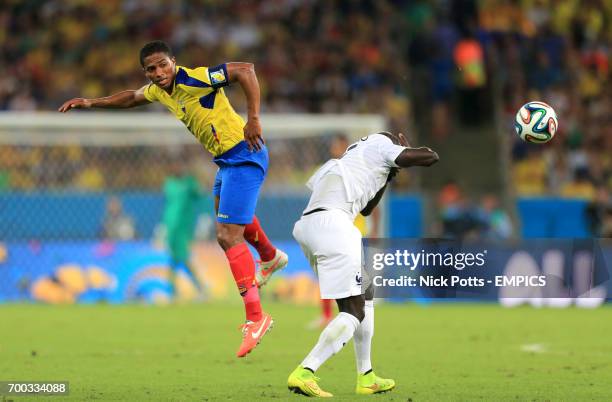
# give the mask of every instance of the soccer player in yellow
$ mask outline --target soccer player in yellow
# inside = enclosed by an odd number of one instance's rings
[[[272,325],[272,318],[262,310],[257,286],[265,284],[273,272],[284,267],[288,261],[287,255],[273,246],[262,229],[255,214],[256,201],[268,167],[268,153],[264,142],[259,118],[260,100],[260,89],[253,65],[249,63],[227,63],[212,67],[189,68],[178,66],[169,46],[161,41],[153,41],[145,45],[140,52],[140,61],[146,78],[152,82],[136,90],[126,90],[107,97],[92,99],[76,98],[66,101],[59,109],[60,113],[79,108],[129,108],[157,101],[166,106],[187,128],[214,157],[214,161],[219,167],[213,190],[217,219],[216,229],[218,242],[225,252],[234,278],[245,305],[246,323],[242,326],[243,340],[237,353],[237,357],[243,357],[255,347]],[[247,97],[248,119],[246,123],[234,110],[224,92],[223,87],[238,81]],[[262,261],[257,277],[255,264],[245,239],[257,249]]]

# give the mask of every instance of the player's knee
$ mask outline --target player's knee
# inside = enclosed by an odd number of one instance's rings
[[[236,244],[237,244],[234,240],[233,236],[229,235],[228,233],[222,232],[218,232],[217,235],[217,241],[223,250],[227,250],[234,246]]]
[[[362,305],[360,309],[357,305],[350,313],[351,314],[357,318],[359,322],[362,322],[365,317],[365,311],[363,306]]]
[[[342,312],[353,315],[361,323],[365,317],[364,300],[363,294],[359,296],[353,296],[343,299],[337,300],[339,311]]]
[[[218,244],[222,247],[223,250],[227,250],[236,245],[245,241],[242,234],[243,233],[237,230],[234,230],[226,225],[221,224],[217,226],[217,230],[216,235]]]
[[[222,249],[226,250],[229,248],[228,245],[228,236],[223,232],[219,230],[217,230],[216,237],[218,244],[220,245]]]

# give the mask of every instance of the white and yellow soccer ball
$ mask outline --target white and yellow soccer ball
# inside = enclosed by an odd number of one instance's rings
[[[558,121],[556,113],[553,108],[544,102],[537,101],[533,101],[527,103],[520,108],[516,115],[514,124],[517,135],[524,141],[534,143],[545,143],[551,140],[554,136],[558,128]]]

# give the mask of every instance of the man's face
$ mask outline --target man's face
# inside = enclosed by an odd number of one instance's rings
[[[175,67],[176,63],[174,57],[170,58],[166,53],[154,53],[144,58],[144,68],[145,76],[156,85],[163,89],[168,89],[172,87],[175,75]]]

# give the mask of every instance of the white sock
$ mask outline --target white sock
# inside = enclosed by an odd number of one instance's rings
[[[354,332],[354,346],[357,370],[360,375],[372,369],[371,360],[371,343],[374,332],[374,305],[373,300],[366,300],[364,309],[365,311],[365,315],[363,320]]]
[[[303,361],[301,365],[315,371],[327,360],[333,355],[341,350],[344,345],[352,338],[355,331],[359,324],[358,319],[352,315],[344,312],[340,312],[324,329],[321,334],[317,343],[308,355]]]

